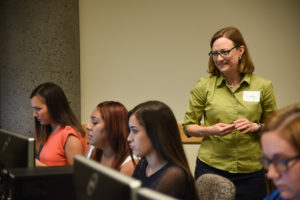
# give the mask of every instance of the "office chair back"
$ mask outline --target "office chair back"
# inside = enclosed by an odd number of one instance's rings
[[[199,198],[199,200],[221,200],[219,199],[226,200],[234,200],[235,198],[235,194],[236,192],[234,184],[228,179],[224,177],[214,174],[205,174],[201,176],[196,180],[196,187],[198,192]]]

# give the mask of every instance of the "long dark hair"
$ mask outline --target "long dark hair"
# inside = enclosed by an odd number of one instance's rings
[[[105,129],[110,145],[115,153],[116,156],[112,167],[118,170],[123,162],[129,154],[129,149],[127,141],[128,133],[128,129],[127,120],[128,112],[124,105],[119,102],[113,101],[106,101],[98,104],[97,109],[101,115],[105,125]],[[102,154],[103,153],[101,149],[96,148],[95,153],[91,158],[95,160],[100,161]]]
[[[61,126],[66,126],[68,125],[75,129],[80,136],[85,137],[85,133],[81,125],[75,116],[61,87],[51,82],[47,82],[40,85],[35,88],[30,95],[30,99],[36,96],[40,97],[42,101],[46,104],[50,116],[53,121]],[[52,131],[51,125],[42,125],[35,117],[35,126],[36,132],[37,146],[39,149],[39,145],[45,143],[50,135]]]
[[[175,117],[171,109],[165,104],[159,101],[148,101],[138,105],[129,112],[129,117],[135,115],[140,124],[144,127],[148,136],[149,137],[154,148],[160,156],[170,163],[173,163],[179,166],[184,170],[188,177],[189,182],[193,187],[194,194],[197,196],[195,186],[195,182],[189,168],[188,162],[182,144],[177,122]]]

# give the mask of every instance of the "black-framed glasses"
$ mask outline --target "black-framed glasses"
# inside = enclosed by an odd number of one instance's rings
[[[269,159],[264,156],[263,156],[260,158],[261,162],[265,169],[268,169],[271,164],[273,164],[275,168],[278,172],[284,172],[288,170],[291,166],[290,164],[289,166],[290,161],[291,161],[295,160],[300,159],[300,155],[297,156],[289,158],[284,158],[276,157],[272,159]]]
[[[224,58],[228,56],[229,56],[231,51],[237,47],[235,46],[233,47],[232,48],[228,50],[214,51],[210,51],[208,55],[213,58],[214,58],[214,59],[218,57],[218,55],[222,56]]]

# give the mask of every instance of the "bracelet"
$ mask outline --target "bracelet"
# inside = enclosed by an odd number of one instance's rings
[[[200,137],[203,137],[203,133],[202,130],[203,130],[203,127],[201,125],[199,130],[199,135]],[[202,132],[202,133],[201,132]]]

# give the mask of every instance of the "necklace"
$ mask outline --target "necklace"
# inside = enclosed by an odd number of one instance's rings
[[[229,87],[232,89],[234,86],[234,84],[232,83],[228,85],[230,86]]]

